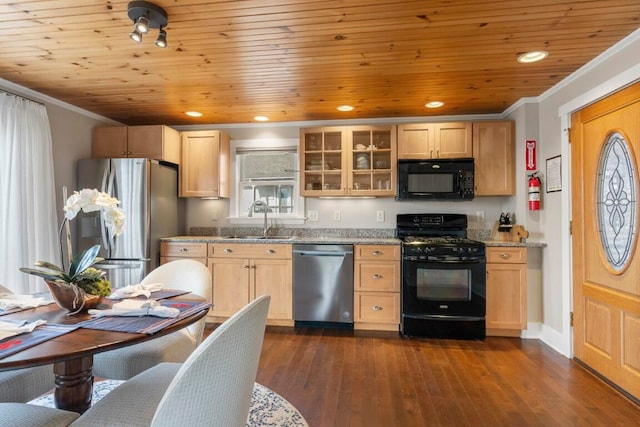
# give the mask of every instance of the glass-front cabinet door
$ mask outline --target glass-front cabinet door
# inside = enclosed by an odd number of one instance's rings
[[[344,196],[347,191],[346,158],[345,154],[346,128],[338,127],[331,128],[311,128],[301,130],[300,142],[301,148],[300,152],[301,168],[301,195],[309,197],[320,196]]]
[[[392,197],[396,195],[396,166],[397,162],[396,143],[396,126],[365,126],[312,128],[302,129],[300,136],[300,150],[302,185],[300,195],[308,197],[331,196],[371,196]]]
[[[361,126],[359,127],[350,127],[348,139],[349,147],[349,162],[350,170],[348,182],[349,194],[355,196],[396,196],[396,165],[397,161],[396,146],[396,131],[395,126]]]

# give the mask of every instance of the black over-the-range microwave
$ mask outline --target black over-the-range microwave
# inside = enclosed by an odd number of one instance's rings
[[[457,159],[435,159],[419,160],[399,159],[398,164],[398,187],[397,200],[403,200],[427,199],[432,200],[470,200],[474,198],[474,158],[459,158]]]

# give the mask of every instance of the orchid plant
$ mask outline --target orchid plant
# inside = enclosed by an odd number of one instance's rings
[[[20,268],[23,272],[41,277],[46,280],[79,287],[88,294],[105,296],[110,294],[111,288],[105,272],[92,266],[104,259],[98,256],[100,245],[96,245],[74,256],[69,252],[71,259],[68,270],[45,261],[39,261],[34,264],[42,269]],[[120,202],[115,198],[104,192],[100,192],[96,189],[84,189],[73,193],[66,201],[64,208],[65,218],[63,224],[75,218],[80,211],[87,212],[101,211],[105,224],[112,232],[116,236],[122,233],[125,223],[125,216],[123,211],[117,206]],[[67,230],[67,240],[71,239]]]

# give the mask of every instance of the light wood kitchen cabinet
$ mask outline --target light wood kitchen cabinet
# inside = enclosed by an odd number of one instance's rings
[[[527,329],[527,247],[487,247],[486,282],[486,331],[488,336],[520,336],[521,331]]]
[[[168,262],[180,259],[193,259],[207,265],[207,243],[195,242],[172,242],[160,241],[160,264],[164,264]]]
[[[398,159],[426,159],[449,158],[472,158],[472,122],[452,122],[450,123],[437,123],[407,124],[399,125],[397,129]]]
[[[307,197],[332,196],[368,196],[393,197],[396,193],[396,163],[397,163],[395,126],[353,126],[351,127],[330,127],[301,129],[300,134],[301,195]]]
[[[270,324],[281,324],[292,325],[293,314],[292,289],[292,245],[282,244],[215,243],[210,243],[208,247],[208,264],[213,278],[213,306],[210,311],[210,315],[225,318],[231,316],[249,302],[262,294],[271,294],[271,300],[268,317]]]
[[[385,330],[398,331],[400,319],[400,245],[354,245],[354,329]]]
[[[230,175],[230,139],[226,133],[219,131],[190,131],[181,133],[181,159],[179,197],[217,197],[224,198],[229,197]]]
[[[180,133],[172,128],[161,125],[151,125],[147,126],[111,127],[94,127],[92,135],[92,158],[147,158],[165,161],[176,164],[180,164]]]
[[[515,161],[514,128],[512,121],[502,121],[498,122],[473,122],[473,154],[475,166],[475,196],[498,196],[515,194]]]

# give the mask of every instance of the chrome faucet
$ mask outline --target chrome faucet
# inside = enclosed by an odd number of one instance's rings
[[[257,206],[262,207],[264,212],[263,236],[263,237],[267,237],[267,234],[270,227],[268,226],[267,219],[267,214],[270,209],[266,203],[264,201],[260,200],[255,200],[251,205],[249,209],[248,217],[253,217],[254,208]]]

